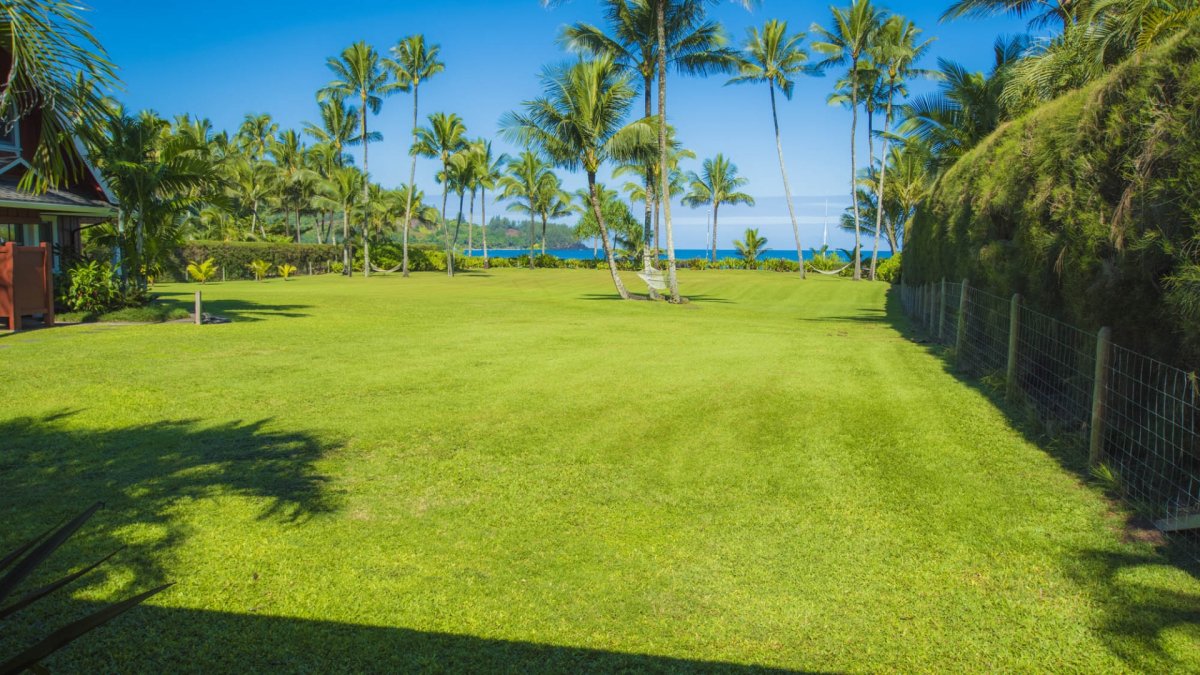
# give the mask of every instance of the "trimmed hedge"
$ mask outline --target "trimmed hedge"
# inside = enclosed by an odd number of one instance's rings
[[[1196,187],[1200,178],[1200,32],[1198,26],[1147,54],[1127,61],[1099,82],[1051,102],[1002,127],[942,175],[913,222],[903,261],[903,277],[910,283],[965,279],[996,294],[1021,293],[1031,306],[1089,330],[1110,325],[1119,344],[1182,364],[1200,365],[1200,191]]]
[[[202,261],[212,257],[222,272],[217,273],[219,278],[232,279],[253,279],[254,275],[247,267],[250,262],[260,259],[272,263],[273,267],[286,263],[295,266],[298,274],[308,274],[311,263],[312,273],[326,273],[331,263],[342,260],[342,249],[340,245],[253,242],[189,241],[178,252],[178,280],[187,280],[185,269],[188,261]]]

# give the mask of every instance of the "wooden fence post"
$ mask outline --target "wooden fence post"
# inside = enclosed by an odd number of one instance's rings
[[[194,309],[195,315],[194,319],[195,325],[202,325],[202,297],[200,291],[196,291],[195,294]]]
[[[1011,301],[1010,310],[1010,322],[1006,378],[1008,396],[1010,400],[1014,400],[1018,390],[1017,383],[1017,363],[1020,321],[1020,312],[1021,298],[1020,294],[1014,294]]]
[[[937,336],[940,344],[944,339],[944,334],[946,313],[945,309],[946,297],[946,281],[944,278],[940,281],[939,290],[938,315],[938,327]]]
[[[1110,376],[1111,348],[1111,328],[1103,327],[1098,332],[1097,341],[1090,431],[1089,454],[1089,465],[1094,467],[1100,463],[1102,457],[1104,426],[1104,421],[1106,410],[1107,389]]]

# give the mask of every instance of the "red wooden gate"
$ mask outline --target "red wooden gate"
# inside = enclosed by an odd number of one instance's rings
[[[54,325],[54,302],[52,260],[51,249],[46,242],[37,247],[22,247],[10,242],[0,246],[0,318],[8,318],[8,330],[20,330],[23,316],[42,314],[45,326]]]

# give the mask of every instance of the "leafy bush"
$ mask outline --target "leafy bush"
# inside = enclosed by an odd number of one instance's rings
[[[255,260],[247,264],[247,267],[253,272],[254,276],[257,281],[262,281],[269,273],[272,267],[271,263],[260,259],[259,260]]]
[[[444,252],[435,246],[426,244],[409,244],[409,269],[413,272],[438,271],[444,272],[446,268]],[[372,265],[380,269],[389,270],[400,266],[403,259],[403,245],[392,242],[385,242],[371,245],[371,259]],[[354,270],[361,271],[363,264],[362,250],[355,250],[352,262]]]
[[[785,259],[772,258],[759,261],[759,269],[777,272],[799,272],[799,262]]]
[[[184,269],[187,261],[213,259],[218,270],[223,269],[230,278],[252,278],[249,264],[257,259],[267,261],[273,267],[285,263],[295,266],[297,270],[308,270],[310,265],[314,271],[332,271],[333,262],[342,260],[342,249],[340,245],[316,244],[301,244],[281,242],[237,242],[191,241],[185,243],[175,256],[179,262],[177,269]],[[374,258],[374,246],[371,252]]]
[[[68,271],[68,284],[64,299],[66,306],[72,310],[87,312],[101,312],[121,306],[126,302],[113,267],[109,264],[96,261],[86,263],[77,265]]]
[[[343,274],[345,270],[344,263],[340,261],[336,261],[330,264],[330,272],[334,274]]]
[[[214,259],[210,257],[202,262],[189,261],[187,268],[188,275],[194,280],[204,284],[215,276],[217,271],[217,267]]]
[[[902,255],[898,252],[892,256],[882,260],[877,264],[876,271],[876,276],[877,280],[883,281],[894,284],[899,282],[902,263]]]
[[[807,262],[812,269],[828,272],[839,270],[846,265],[846,261],[841,258],[836,252],[828,251],[816,252]]]
[[[909,284],[963,279],[1002,296],[1020,292],[1030,306],[1088,330],[1110,325],[1117,343],[1190,368],[1200,364],[1200,323],[1187,309],[1192,293],[1171,294],[1171,279],[1187,278],[1189,269],[1200,264],[1200,194],[1195,181],[1200,174],[1200,135],[1197,131],[1196,101],[1200,86],[1200,31],[1194,23],[1191,31],[1117,67],[1104,80],[1053,101],[1004,126],[948,169],[914,218],[904,256],[903,276]]]

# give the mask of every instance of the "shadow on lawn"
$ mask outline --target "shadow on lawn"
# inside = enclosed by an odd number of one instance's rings
[[[297,318],[309,316],[306,312],[297,311],[311,308],[311,305],[294,304],[267,304],[237,299],[217,299],[213,300],[203,299],[203,309],[205,313],[226,317],[236,322],[248,322],[259,321],[275,318]],[[190,294],[164,293],[157,298],[156,302],[179,307],[190,312],[194,310],[194,296]]]
[[[1165,539],[1151,524],[1119,504],[1116,498],[1110,496],[1114,511],[1124,519],[1122,536],[1126,542],[1144,542],[1143,552],[1104,550],[1078,550],[1064,555],[1060,565],[1080,588],[1092,593],[1090,600],[1103,611],[1104,619],[1097,633],[1112,653],[1135,669],[1158,669],[1173,660],[1160,643],[1164,632],[1181,628],[1195,630],[1200,627],[1200,595],[1183,593],[1142,584],[1137,581],[1137,568],[1170,565],[1200,580],[1200,566],[1190,552],[1200,551],[1200,541],[1185,543]],[[896,286],[887,293],[885,319],[904,337],[921,345],[926,351],[939,357],[945,371],[963,384],[981,393],[1009,419],[1012,427],[1085,483],[1091,480],[1085,451],[1069,443],[1058,442],[1023,410],[1008,403],[1002,391],[960,371],[949,356],[947,349],[927,340],[923,331],[911,322],[903,309]]]
[[[64,572],[82,561],[93,561],[126,545],[127,549],[87,577],[92,585],[110,579],[137,591],[171,580],[163,564],[170,561],[175,548],[193,532],[177,517],[176,506],[197,500],[235,496],[253,500],[259,518],[298,524],[313,515],[336,509],[326,489],[327,479],[315,470],[314,462],[335,448],[301,432],[281,432],[268,429],[268,420],[207,426],[188,420],[99,429],[82,429],[72,424],[73,410],[39,418],[18,418],[0,422],[0,480],[0,508],[6,528],[0,533],[0,549],[9,549],[99,500],[106,505],[52,560],[48,572]]]
[[[113,623],[111,630],[123,636],[119,642],[99,635],[71,646],[62,658],[87,664],[118,662],[125,672],[505,672],[510,673],[641,672],[770,673],[799,672],[742,665],[476,637],[398,628],[270,616],[148,606],[142,606]],[[78,606],[73,611],[83,614],[89,608]],[[130,631],[129,623],[138,622],[137,631]]]

